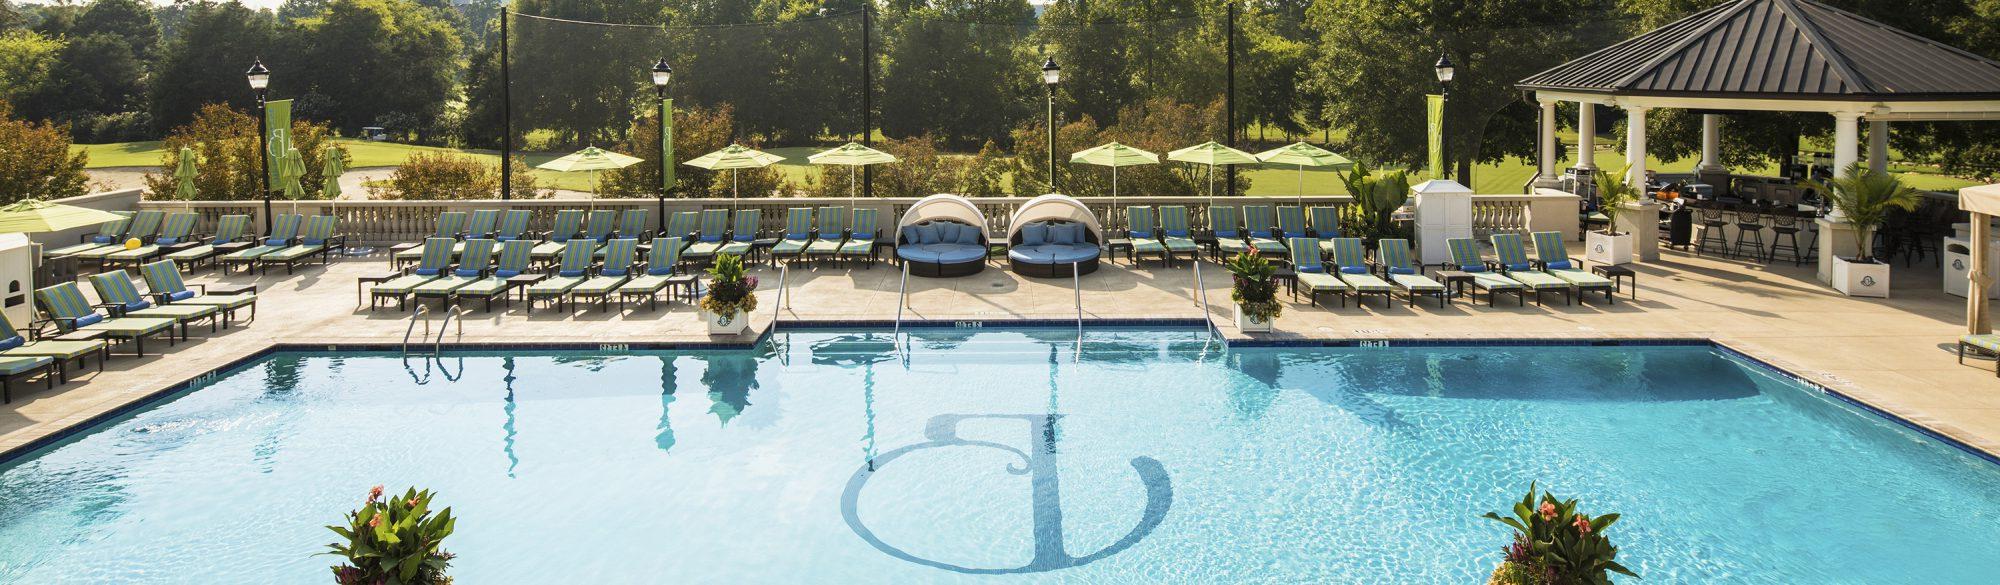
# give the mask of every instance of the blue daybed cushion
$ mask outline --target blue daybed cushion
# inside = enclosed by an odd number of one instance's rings
[[[917,227],[919,238],[918,244],[935,244],[940,242],[939,226],[935,224],[922,224]]]
[[[938,261],[938,254],[922,245],[906,245],[897,247],[897,256],[905,261],[926,262],[934,263]]]
[[[1057,245],[1066,245],[1075,243],[1074,232],[1070,229],[1073,224],[1058,224],[1050,227],[1050,234],[1049,243]]]
[[[937,253],[937,262],[949,264],[969,262],[980,260],[986,255],[986,249],[982,246],[970,244],[941,244],[927,247]]]
[[[901,228],[901,237],[902,243],[916,244],[921,243],[921,238],[918,226],[905,226]]]
[[[1038,246],[1048,242],[1050,238],[1050,226],[1043,223],[1029,223],[1022,229],[1022,246]]]

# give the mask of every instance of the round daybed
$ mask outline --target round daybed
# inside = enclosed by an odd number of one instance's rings
[[[1058,194],[1049,194],[1034,198],[1023,204],[1012,217],[1008,234],[1010,267],[1014,272],[1031,277],[1066,277],[1074,274],[1089,274],[1098,269],[1100,253],[1099,245],[1103,240],[1100,223],[1088,207],[1072,197]]]
[[[896,254],[899,261],[906,263],[912,275],[931,277],[951,277],[975,274],[983,270],[988,252],[985,219],[974,204],[959,195],[938,194],[926,197],[913,204],[902,216],[896,234]]]

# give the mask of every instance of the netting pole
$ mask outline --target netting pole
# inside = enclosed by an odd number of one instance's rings
[[[872,1],[862,7],[862,43],[861,47],[862,57],[862,114],[861,143],[872,146]],[[863,169],[864,195],[873,199],[872,165],[865,165]]]
[[[512,146],[511,101],[511,91],[508,22],[510,14],[507,5],[503,5],[500,16],[500,63],[501,67],[500,76],[503,97],[502,114],[502,142],[500,166],[500,197],[503,201],[511,199],[511,150]]]
[[[1236,58],[1237,14],[1239,2],[1231,0],[1226,11],[1226,82],[1225,109],[1226,141],[1231,148],[1237,147],[1237,119],[1235,105]],[[1236,165],[1229,165],[1227,176],[1228,185],[1225,192],[1230,196],[1236,195],[1237,172]]]

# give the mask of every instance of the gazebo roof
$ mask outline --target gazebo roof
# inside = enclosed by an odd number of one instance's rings
[[[1638,96],[1869,101],[1933,100],[1971,100],[2000,98],[2000,63],[1810,0],[1738,0],[1717,6],[1524,79],[1517,85],[1523,89]]]

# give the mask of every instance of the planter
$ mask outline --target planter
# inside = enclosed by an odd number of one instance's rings
[[[1591,231],[1586,234],[1586,260],[1601,265],[1618,265],[1632,262],[1634,254],[1634,239],[1632,234],[1624,233],[1617,235],[1609,235],[1599,231]]]
[[[727,314],[717,314],[703,309],[700,314],[711,336],[738,335],[747,332],[749,328],[749,321],[745,312],[737,311]]]
[[[1237,328],[1241,331],[1246,332],[1271,332],[1273,324],[1271,320],[1258,320],[1244,312],[1240,304],[1235,307],[1235,319]]]
[[[1890,265],[1882,262],[1866,263],[1855,263],[1846,258],[1836,257],[1832,259],[1831,283],[1835,289],[1847,296],[1889,298],[1890,280]]]

